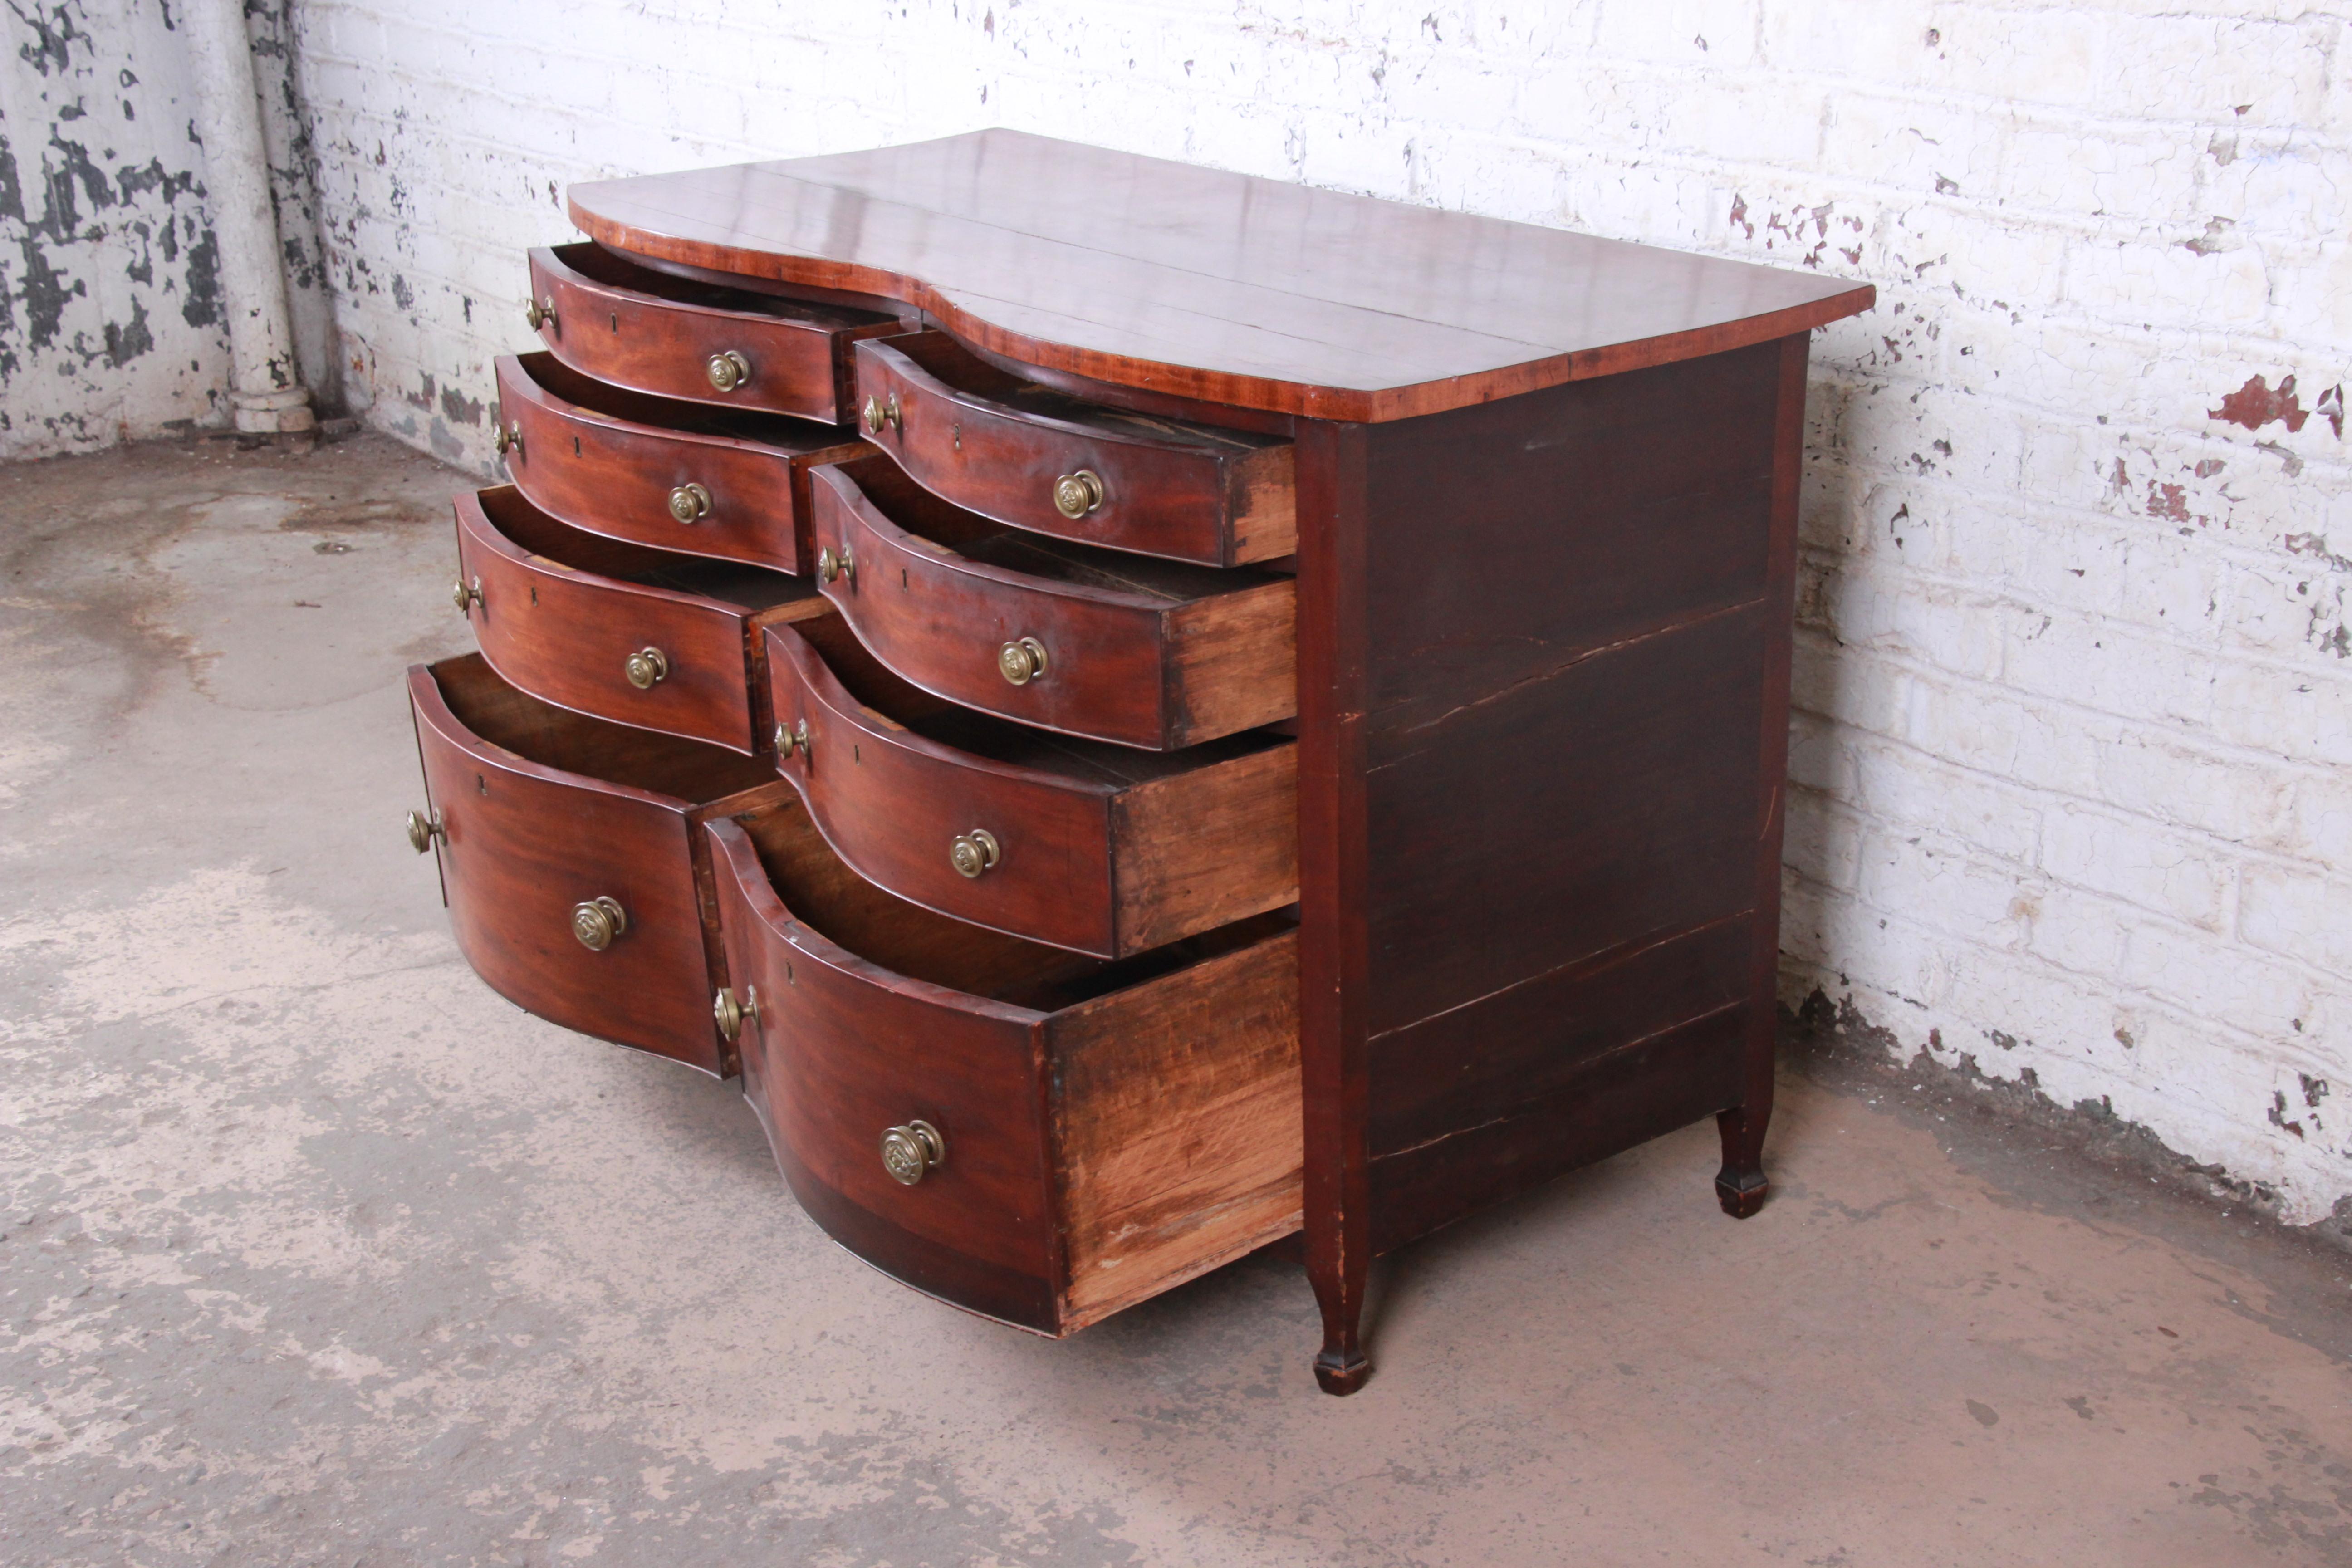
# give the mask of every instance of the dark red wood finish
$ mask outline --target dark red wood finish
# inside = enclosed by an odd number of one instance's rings
[[[722,1044],[711,1020],[709,973],[690,846],[695,804],[759,786],[764,769],[722,752],[663,736],[641,736],[538,702],[503,684],[476,655],[409,668],[408,689],[425,777],[427,810],[445,830],[436,847],[457,943],[469,963],[495,990],[529,1011],[578,1030],[674,1058],[715,1074],[723,1070]],[[628,929],[602,952],[584,947],[573,933],[574,906],[599,897],[614,898],[625,912]],[[594,777],[543,761],[594,765],[638,783]]]
[[[770,628],[764,636],[777,723],[800,735],[782,763],[833,850],[866,879],[917,904],[982,925],[1101,957],[1119,957],[1296,900],[1295,766],[1290,742],[1243,737],[1167,754],[1055,737],[957,708],[891,677],[835,618]],[[1002,858],[971,878],[950,863],[950,845],[977,827],[992,835]]]
[[[1029,365],[1209,402],[1332,420],[1387,422],[1772,341],[1869,308],[1868,285],[1185,165],[997,129],[909,145],[573,185],[568,210],[585,233],[616,249],[731,273],[887,297],[918,306],[966,342]]]
[[[883,458],[812,470],[812,534],[818,550],[848,551],[856,571],[823,585],[864,643],[904,679],[950,700],[1047,729],[1139,747],[1171,750],[1290,717],[1296,709],[1293,583],[1287,578],[1247,569],[1226,573],[1030,538],[936,500]],[[1016,686],[998,668],[1001,647],[1027,637],[1048,650],[1045,674]]]
[[[574,528],[661,549],[802,574],[806,569],[807,466],[856,457],[863,448],[835,427],[776,416],[716,412],[699,405],[637,394],[590,380],[544,353],[496,360],[499,420],[513,440],[503,458],[513,482],[536,508]],[[683,522],[672,509],[673,493],[698,486],[701,514]]]
[[[1285,920],[1265,918],[1137,962],[1109,966],[949,920],[883,894],[835,860],[797,804],[769,805],[708,826],[726,967],[738,997],[757,1006],[739,1037],[745,1080],[797,1199],[824,1229],[886,1273],[956,1304],[1042,1333],[1059,1335],[1297,1227],[1294,938]],[[878,1157],[883,1131],[919,1117],[944,1136],[945,1159],[911,1187],[892,1180]],[[1121,1151],[1154,1145],[1157,1133],[1190,1156],[1121,1161]],[[1130,1291],[1101,1281],[1124,1268],[1144,1275]],[[1184,1084],[1185,1061],[1210,1067]]]
[[[898,318],[816,300],[698,283],[637,266],[593,245],[577,244],[530,251],[531,297],[541,308],[551,302],[554,313],[536,325],[541,339],[559,360],[584,374],[636,392],[702,404],[846,424],[853,417],[851,346],[858,338],[903,331]],[[729,353],[740,355],[749,371],[740,384],[725,390],[712,383],[708,367],[711,356]]]
[[[483,654],[507,680],[548,701],[615,721],[710,742],[748,754],[764,748],[747,669],[747,642],[764,613],[816,607],[812,584],[774,573],[677,556],[572,529],[538,510],[512,486],[457,497],[459,581],[480,594],[467,610]],[[628,679],[628,659],[646,648],[659,649],[667,670],[651,688],[639,689]]]
[[[1794,506],[1806,341],[1803,337],[1370,429],[1302,433],[1302,823],[1334,825],[1302,845],[1308,1132],[1307,1253],[1327,1316],[1326,1386],[1342,1393],[1361,1383],[1361,1261],[1486,1205],[1697,1118],[1725,1112],[1727,1186],[1761,1196],[1760,1144],[1769,1095]],[[1443,552],[1418,548],[1433,529],[1454,542]]]
[[[1287,557],[1296,548],[1292,457],[1288,443],[1275,437],[1108,408],[1008,374],[963,350],[947,333],[931,331],[856,344],[857,389],[866,433],[924,488],[967,510],[1013,527],[1089,543],[1217,567]],[[1092,508],[1074,519],[1056,506],[1056,484],[1065,477],[1091,476],[1102,493]]]

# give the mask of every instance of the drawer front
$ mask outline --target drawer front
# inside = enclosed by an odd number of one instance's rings
[[[1171,674],[1170,630],[1162,605],[1139,595],[1075,588],[977,563],[896,526],[836,467],[812,470],[812,542],[818,551],[848,552],[855,570],[824,584],[823,589],[877,658],[910,683],[961,704],[1060,731],[1160,750],[1173,746],[1166,695]],[[1045,673],[1016,686],[1003,675],[1000,653],[1027,638],[1045,649]]]
[[[869,339],[856,345],[856,391],[867,435],[927,489],[974,512],[1017,528],[1095,544],[1219,567],[1283,556],[1297,548],[1289,448],[1221,442],[1209,433],[1102,410],[1087,424],[1030,409],[940,379],[908,352],[914,339]],[[1075,402],[1057,395],[1041,395],[1055,404]]]
[[[789,627],[772,627],[763,634],[777,722],[789,728],[806,723],[808,747],[795,747],[782,763],[832,849],[866,879],[913,902],[974,923],[1106,957],[1115,952],[1111,792],[1002,764],[929,741],[886,721],[850,697],[806,639]],[[976,829],[988,835],[996,857],[970,858]],[[960,839],[977,875],[966,876],[950,858]]]
[[[480,592],[467,608],[482,654],[504,679],[543,700],[626,724],[702,740],[749,754],[755,750],[746,659],[746,612],[712,600],[580,572],[526,551],[498,531],[478,495],[467,494],[457,500],[460,581]],[[659,674],[642,689],[631,679],[631,659],[657,651]]]
[[[795,497],[805,486],[796,479],[793,453],[751,442],[667,429],[607,416],[568,401],[541,386],[530,374],[529,360],[503,355],[495,363],[500,417],[521,439],[504,457],[512,481],[537,508],[576,528],[656,547],[798,574],[805,571]]]
[[[593,277],[567,263],[566,256],[588,247],[530,250],[531,298],[555,308],[537,327],[542,342],[561,361],[585,374],[640,392],[711,405],[768,411],[845,425],[852,418],[854,378],[849,347],[857,337],[898,330],[895,323],[866,324],[851,321],[853,314],[813,306],[801,319],[693,304]]]
[[[1046,1332],[1055,1331],[1056,1262],[1038,1073],[1038,1015],[894,974],[851,955],[796,920],[779,899],[745,833],[730,821],[708,827],[728,973],[739,999],[757,992],[758,1016],[744,1019],[738,1040],[749,1093],[759,1096],[781,1165],[803,1207],[837,1241],[894,1278],[968,1309]],[[913,1185],[901,1184],[883,1166],[883,1134],[920,1119],[941,1134],[945,1158]]]
[[[410,697],[430,807],[444,826],[436,848],[457,944],[474,969],[498,992],[528,1011],[566,1026],[719,1072],[721,1046],[711,1020],[708,965],[691,864],[685,803],[531,763],[479,739],[451,714],[429,669],[410,669]],[[603,898],[618,906],[626,926],[599,951],[584,945],[576,933],[575,910]]]

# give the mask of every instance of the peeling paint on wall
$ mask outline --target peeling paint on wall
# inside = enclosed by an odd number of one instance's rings
[[[91,6],[81,0],[12,1],[0,21],[0,458],[81,450],[217,420],[227,361],[209,217],[203,201],[200,152],[188,129],[191,89],[170,15],[163,5]]]

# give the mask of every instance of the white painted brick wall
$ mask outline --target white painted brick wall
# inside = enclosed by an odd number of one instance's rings
[[[907,0],[886,5],[478,4],[293,0],[299,84],[318,155],[322,221],[352,388],[387,429],[486,471],[490,357],[524,347],[522,247],[569,237],[558,194],[581,179],[851,148],[1001,124],[1310,183],[1874,280],[1882,304],[1816,342],[1784,945],[1789,998],[1822,989],[1916,1047],[2146,1123],[2173,1146],[2271,1190],[2290,1217],[2310,1220],[2352,1190],[2352,485],[2336,422],[2312,410],[2352,358],[2352,5],[2188,0],[2031,5],[1815,0]],[[2301,428],[2211,417],[2252,376],[2294,384]]]

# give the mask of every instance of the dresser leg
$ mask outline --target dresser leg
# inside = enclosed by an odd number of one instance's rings
[[[1761,1209],[1769,1190],[1759,1155],[1771,1107],[1768,1098],[1761,1106],[1738,1106],[1717,1113],[1724,1163],[1715,1183],[1723,1211],[1736,1218],[1748,1218]]]
[[[1343,1397],[1361,1388],[1370,1376],[1372,1366],[1361,1345],[1361,1326],[1368,1280],[1365,1268],[1318,1268],[1310,1243],[1308,1274],[1321,1310],[1325,1332],[1323,1348],[1315,1359],[1314,1371],[1324,1393]]]

